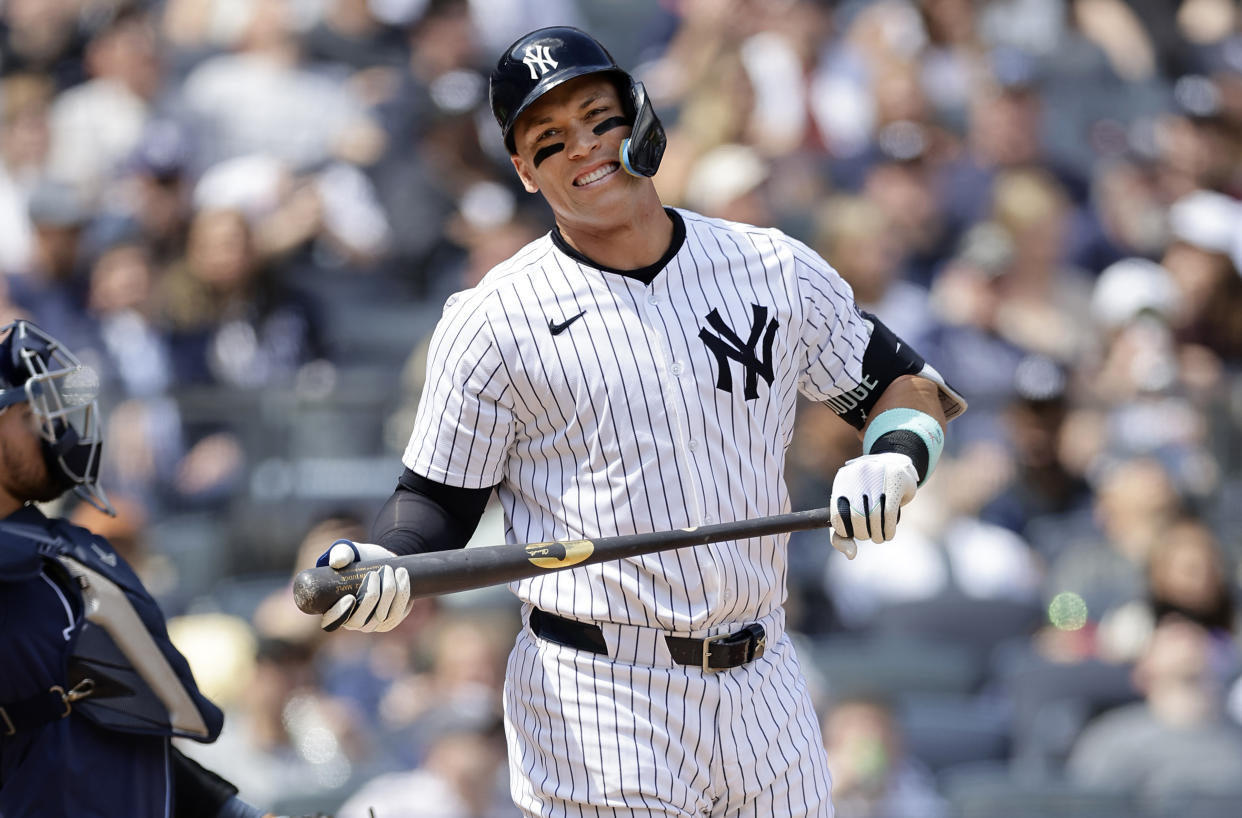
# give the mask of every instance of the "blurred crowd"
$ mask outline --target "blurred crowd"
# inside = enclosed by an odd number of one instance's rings
[[[670,137],[656,185],[667,204],[784,230],[819,251],[853,287],[857,300],[924,355],[970,401],[935,475],[905,512],[896,540],[845,562],[818,532],[793,537],[789,608],[818,696],[840,818],[988,815],[1242,815],[1242,656],[1237,605],[1242,576],[1242,11],[1231,0],[6,0],[0,3],[0,322],[29,316],[100,372],[108,422],[103,483],[122,515],[65,509],[123,549],[166,607],[203,686],[229,713],[220,742],[189,751],[238,784],[247,800],[289,811],[422,818],[510,816],[498,704],[517,608],[502,588],[428,600],[390,634],[323,633],[290,603],[288,580],[339,536],[360,538],[395,483],[423,380],[424,343],[445,298],[551,227],[546,207],[520,189],[487,106],[487,70],[508,43],[540,24],[586,27],[644,82]],[[855,433],[822,406],[803,406],[788,466],[795,509],[821,506],[837,466],[861,451]],[[475,539],[501,542],[493,509]]]

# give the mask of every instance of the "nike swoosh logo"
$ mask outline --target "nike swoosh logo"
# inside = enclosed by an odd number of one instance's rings
[[[548,324],[548,328],[553,336],[558,335],[567,329],[574,322],[585,315],[585,310],[578,314],[560,323],[556,323],[549,319]]]

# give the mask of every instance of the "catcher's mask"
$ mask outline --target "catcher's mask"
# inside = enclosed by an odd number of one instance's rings
[[[27,320],[18,320],[0,328],[0,412],[20,402],[28,402],[38,423],[43,455],[50,477],[64,490],[72,489],[84,499],[103,512],[115,515],[115,511],[97,483],[102,441],[97,400],[99,381],[95,371],[85,366],[57,340]]]
[[[648,99],[643,85],[619,67],[606,49],[590,35],[573,27],[549,27],[530,32],[511,45],[500,58],[490,77],[489,95],[492,111],[501,129],[505,144],[510,153],[516,153],[513,127],[520,114],[547,92],[566,81],[589,74],[600,73],[609,75],[617,84],[626,116],[632,126],[631,135],[621,144],[620,159],[623,168],[632,175],[651,177],[657,172],[666,144],[665,132]]]

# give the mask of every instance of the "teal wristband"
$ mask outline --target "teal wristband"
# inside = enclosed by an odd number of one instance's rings
[[[944,441],[944,434],[939,422],[929,415],[918,410],[907,408],[893,408],[885,411],[872,419],[864,435],[863,448],[864,453],[870,454],[873,447],[880,437],[890,432],[901,430],[912,432],[920,438],[927,448],[928,458],[926,473],[920,482],[921,486],[932,473],[943,449]]]

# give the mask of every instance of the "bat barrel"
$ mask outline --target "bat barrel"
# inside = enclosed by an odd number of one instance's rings
[[[402,556],[380,562],[356,563],[339,570],[324,567],[304,570],[296,576],[293,585],[294,600],[299,609],[308,614],[323,614],[343,596],[356,593],[367,573],[383,563],[406,567],[410,576],[412,597],[417,598],[501,584],[550,572],[651,553],[727,540],[742,539],[824,527],[830,524],[830,509],[811,510],[670,531],[613,536],[590,540],[489,546]]]

